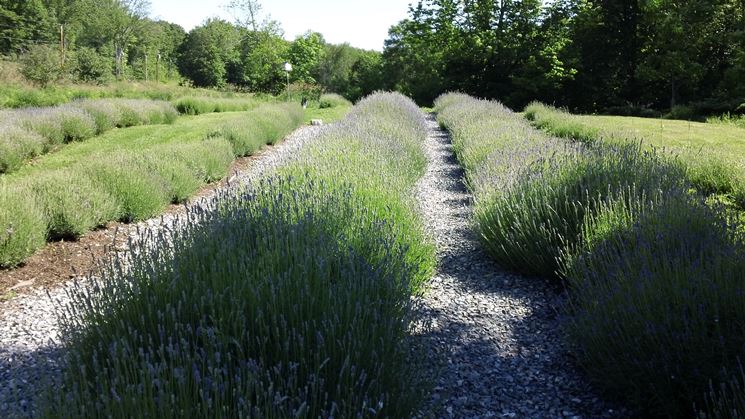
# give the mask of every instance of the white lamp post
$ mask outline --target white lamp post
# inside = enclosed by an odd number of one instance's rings
[[[286,70],[287,82],[287,91],[288,101],[289,99],[289,75],[293,68],[292,67],[291,63],[287,62],[285,62],[284,67],[285,72]]]

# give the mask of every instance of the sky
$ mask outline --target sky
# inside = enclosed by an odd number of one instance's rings
[[[345,0],[265,0],[260,2],[263,8],[262,13],[279,22],[284,30],[286,39],[291,40],[309,30],[321,33],[327,42],[337,44],[347,42],[355,47],[381,51],[390,27],[407,17],[408,6],[413,0],[367,0],[361,1]],[[207,17],[219,17],[232,21],[232,17],[222,8],[228,0],[151,0],[151,17],[179,24],[188,31],[202,23]]]

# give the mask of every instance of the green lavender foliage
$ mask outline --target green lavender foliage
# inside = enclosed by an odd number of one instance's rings
[[[106,417],[294,417],[410,417],[417,411],[426,385],[409,334],[410,296],[434,270],[434,249],[426,240],[411,197],[413,185],[424,172],[425,158],[421,145],[425,132],[423,115],[411,101],[396,94],[378,94],[363,100],[345,121],[321,134],[297,160],[238,191],[220,194],[208,209],[191,207],[187,219],[131,245],[134,251],[111,261],[101,278],[92,280],[96,286],[77,288],[62,320],[71,362],[59,390],[49,396],[45,416]],[[390,184],[390,192],[377,188]]]

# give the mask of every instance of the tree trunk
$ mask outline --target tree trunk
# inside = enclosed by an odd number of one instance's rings
[[[676,106],[677,88],[676,82],[674,78],[671,78],[671,99],[670,104],[671,110]]]

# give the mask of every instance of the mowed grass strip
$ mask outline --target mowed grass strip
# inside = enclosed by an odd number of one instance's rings
[[[587,142],[599,141],[620,143],[629,142],[641,142],[648,147],[669,150],[679,157],[687,166],[686,178],[702,193],[720,195],[741,209],[745,209],[745,129],[734,124],[718,124],[632,117],[584,115],[574,115],[552,107],[538,103],[534,103],[525,108],[525,117],[537,127],[557,136]]]
[[[122,259],[114,260],[95,286],[75,291],[63,321],[70,363],[60,385],[51,391],[43,412],[49,417],[102,415],[108,417],[260,417],[264,418],[367,417],[411,417],[418,412],[426,384],[409,333],[411,296],[434,269],[434,247],[426,241],[413,199],[413,187],[427,163],[421,146],[426,134],[423,115],[412,101],[396,94],[377,94],[361,101],[342,123],[326,132],[293,162],[238,192],[221,195],[211,210],[191,208],[188,223],[175,225],[168,234],[152,236]]]
[[[612,395],[624,400],[644,415],[668,417],[730,417],[743,408],[743,399],[736,392],[744,386],[741,364],[745,342],[745,289],[741,273],[745,266],[745,249],[737,220],[730,219],[725,210],[705,204],[704,195],[693,193],[685,178],[685,168],[668,158],[627,143],[597,141],[591,135],[586,142],[559,141],[527,126],[527,122],[498,103],[481,101],[462,95],[446,95],[437,101],[440,122],[451,130],[459,159],[463,162],[476,198],[475,223],[488,251],[504,266],[526,273],[552,276],[562,279],[568,288],[566,331],[589,378]]]
[[[74,143],[59,152],[45,156],[0,179],[1,186],[16,194],[25,195],[23,203],[2,202],[0,226],[6,233],[0,243],[0,267],[12,267],[21,263],[45,243],[38,240],[39,234],[49,240],[78,238],[85,232],[114,220],[129,222],[143,220],[161,213],[168,204],[183,202],[204,184],[222,178],[235,157],[251,154],[265,144],[279,141],[301,124],[302,110],[299,105],[268,105],[248,113],[226,113],[179,119],[172,125],[141,126],[112,131],[83,143]],[[214,134],[216,126],[237,126],[255,139],[250,150],[237,150],[234,139]],[[43,214],[44,226],[24,213],[26,207],[33,207],[33,212]]]

